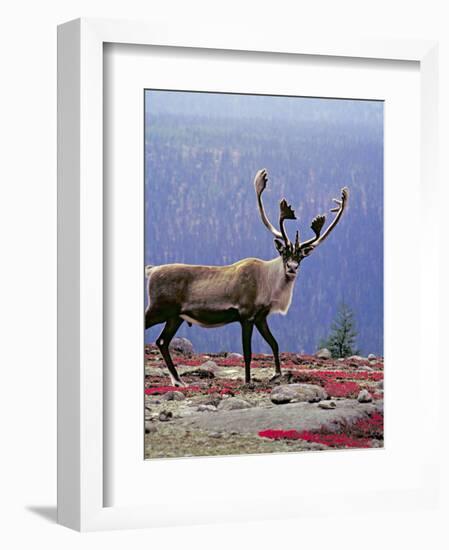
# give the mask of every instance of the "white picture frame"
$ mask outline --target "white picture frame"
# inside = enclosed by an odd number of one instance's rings
[[[277,54],[327,56],[331,58],[400,60],[418,62],[421,91],[420,139],[421,147],[421,192],[427,194],[421,213],[425,234],[419,237],[426,248],[426,262],[422,269],[419,293],[421,320],[418,334],[428,349],[425,377],[423,373],[423,357],[417,359],[415,366],[424,386],[437,380],[440,358],[438,354],[438,281],[434,275],[438,270],[439,239],[425,239],[429,235],[439,235],[439,221],[434,214],[438,209],[436,155],[438,140],[436,85],[438,70],[437,43],[432,41],[410,40],[365,40],[358,37],[312,39],[258,37],[257,32],[235,33],[230,39],[225,29],[205,29],[202,35],[192,35],[181,25],[168,29],[149,23],[81,19],[61,25],[58,30],[58,378],[58,522],[77,530],[147,527],[187,523],[253,519],[278,516],[272,510],[265,516],[263,512],[268,502],[236,501],[220,510],[216,505],[196,519],[188,514],[166,513],[166,509],[149,505],[105,506],[104,435],[103,331],[104,297],[103,281],[105,277],[103,259],[104,233],[103,202],[103,65],[105,44],[155,45],[173,48],[195,48],[241,52],[250,51],[273,56]],[[435,446],[429,446],[428,452],[419,458],[419,465],[426,474],[406,488],[370,493],[370,505],[373,510],[381,506],[407,506],[412,508],[435,502],[438,490],[437,466],[439,459]],[[289,515],[327,514],[321,508],[324,488],[296,503]],[[426,403],[425,414],[428,419],[438,418],[438,403]],[[357,508],[357,502],[347,497],[339,512]],[[260,457],[244,457],[249,467]],[[201,471],[201,459],[196,459],[196,470]],[[292,464],[294,454],[287,459]]]

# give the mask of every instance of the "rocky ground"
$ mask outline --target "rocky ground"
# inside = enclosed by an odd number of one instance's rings
[[[187,385],[183,388],[172,387],[160,353],[154,345],[146,345],[145,353],[145,457],[150,458],[247,454],[353,448],[383,447],[383,358],[371,356],[364,358],[356,356],[339,360],[327,358],[326,352],[313,356],[285,353],[281,355],[283,374],[281,379],[271,380],[274,373],[271,355],[258,354],[252,358],[252,384],[244,384],[243,358],[238,354],[195,354],[189,342],[176,338],[171,352],[178,371]]]

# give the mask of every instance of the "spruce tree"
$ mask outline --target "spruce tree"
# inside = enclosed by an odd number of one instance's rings
[[[344,302],[340,304],[337,315],[331,326],[331,331],[329,337],[320,343],[320,348],[327,348],[331,353],[333,358],[341,358],[353,355],[357,355],[359,352],[356,347],[356,342],[357,332],[353,312]]]

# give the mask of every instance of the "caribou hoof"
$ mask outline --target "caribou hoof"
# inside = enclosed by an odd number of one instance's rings
[[[275,374],[269,381],[270,383],[275,384],[280,384],[284,383],[289,384],[291,381],[293,377],[292,373],[289,371],[285,371],[287,372],[279,373],[275,373]]]
[[[280,381],[282,378],[282,373],[276,373],[276,374],[272,376],[269,380],[269,382],[273,383],[280,382]]]
[[[187,387],[187,384],[182,381],[181,379],[177,380],[173,378],[171,380],[171,385],[177,387]]]

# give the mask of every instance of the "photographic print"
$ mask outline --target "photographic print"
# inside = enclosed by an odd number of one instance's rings
[[[383,447],[383,329],[383,193],[384,103],[380,101],[159,90],[145,90],[145,183],[145,256],[144,293],[145,459],[162,458],[379,448]]]

